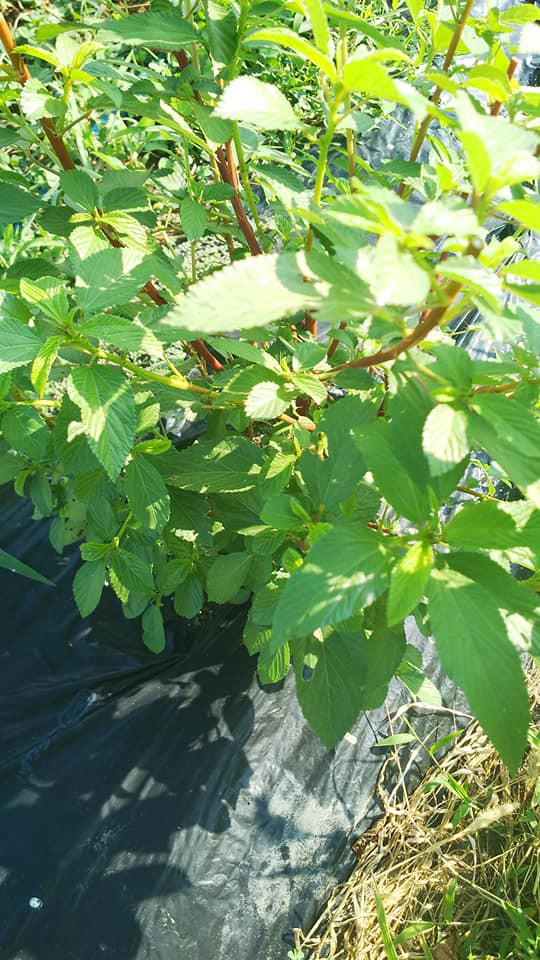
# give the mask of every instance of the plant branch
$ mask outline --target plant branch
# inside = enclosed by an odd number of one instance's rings
[[[238,224],[245,238],[251,253],[255,256],[262,254],[262,250],[244,209],[239,193],[234,182],[234,175],[231,171],[221,147],[218,147],[215,152],[216,159],[218,167],[222,180],[227,183],[233,188],[234,192],[231,202],[237,219]]]
[[[517,68],[518,62],[516,58],[512,57],[510,60],[509,65],[507,71],[507,77],[510,82]],[[500,112],[502,105],[502,101],[498,100],[492,104],[490,111],[490,115],[494,116],[498,116]]]
[[[473,391],[474,394],[498,393],[511,393],[524,383],[530,383],[536,385],[540,383],[540,378],[536,377],[524,380],[502,383],[495,385],[488,385],[475,387]]]
[[[233,139],[239,166],[241,180],[244,188],[252,216],[258,231],[262,231],[262,224],[258,212],[255,197],[251,186],[243,149],[238,128],[238,123],[233,120]]]
[[[441,323],[449,309],[455,301],[462,288],[462,284],[455,281],[450,281],[445,290],[447,297],[446,303],[426,312],[425,316],[417,325],[413,331],[392,347],[380,350],[373,354],[347,362],[319,375],[320,379],[328,379],[344,369],[369,367],[378,364],[386,363],[395,359],[402,353],[412,348],[422,341],[432,329]]]
[[[21,55],[13,52],[16,46],[12,33],[4,16],[0,12],[0,41],[9,57],[14,68],[19,75],[21,84],[23,85],[32,77]],[[64,170],[70,170],[75,169],[75,164],[62,137],[57,133],[54,123],[51,118],[43,118],[39,121],[52,148]]]
[[[443,64],[443,71],[447,72],[453,60],[456,51],[463,34],[466,23],[472,11],[474,0],[467,0],[462,14],[460,19],[457,23]],[[419,129],[415,138],[409,159],[412,162],[416,161],[427,134],[432,118],[429,113],[424,119]],[[437,85],[432,92],[430,99],[434,105],[438,105],[442,91],[441,87]],[[402,196],[406,187],[405,181],[402,181],[398,189],[398,195]]]

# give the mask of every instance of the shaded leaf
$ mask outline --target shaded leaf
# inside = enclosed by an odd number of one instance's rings
[[[106,560],[96,560],[92,562],[85,562],[76,572],[73,583],[73,594],[81,616],[86,618],[94,611],[100,602],[106,574]]]
[[[71,400],[79,406],[83,422],[90,446],[111,479],[116,480],[124,464],[134,439],[136,419],[136,413],[133,392],[122,371],[108,366],[73,367],[68,384],[68,392]]]
[[[449,677],[464,690],[472,710],[486,733],[511,771],[516,772],[526,747],[529,718],[529,704],[527,691],[518,653],[510,642],[493,596],[484,588],[459,572],[446,568],[433,571],[428,588],[430,621],[443,667]]]
[[[293,637],[302,637],[321,627],[337,624],[353,615],[362,607],[370,604],[386,590],[388,582],[388,560],[380,535],[360,524],[353,523],[346,527],[336,527],[319,539],[308,553],[303,565],[291,575],[280,596],[273,623],[273,633],[281,642]]]
[[[151,530],[161,531],[169,519],[170,513],[170,499],[164,482],[159,472],[144,456],[134,455],[127,467],[125,473],[124,486],[130,508],[135,518],[145,527]]]

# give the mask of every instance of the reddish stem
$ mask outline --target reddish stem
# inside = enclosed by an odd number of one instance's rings
[[[511,58],[508,66],[507,73],[508,80],[511,80],[517,68],[518,62],[516,58]],[[500,112],[503,103],[499,100],[494,102],[491,107],[490,112],[491,116],[498,116]]]
[[[23,85],[32,77],[21,55],[13,52],[16,46],[15,41],[5,17],[0,13],[0,42],[4,47],[9,57],[13,67],[19,75],[21,84]],[[49,142],[64,170],[70,170],[75,169],[75,164],[62,137],[56,131],[54,123],[51,118],[41,118],[40,123]]]
[[[8,24],[4,16],[0,13],[0,40],[8,55],[15,70],[19,73],[22,85],[32,77],[23,59],[19,54],[13,53],[16,44]],[[49,118],[41,118],[40,123],[63,169],[68,170],[77,169],[62,137],[57,134],[53,121]],[[193,345],[201,357],[212,366],[214,370],[218,371],[224,368],[210,352],[201,340],[195,340]],[[153,301],[158,306],[163,305],[167,302],[158,291],[153,282],[149,280],[142,289]],[[102,228],[102,231],[111,245],[116,248],[120,248],[124,246],[112,230]]]
[[[231,184],[238,194],[240,190],[240,185],[237,168],[233,151],[232,141],[228,140],[225,145],[227,162],[231,176]]]
[[[336,339],[333,339],[330,344],[327,353],[327,359],[330,360],[334,354],[338,346],[340,341]],[[345,330],[347,325],[345,321],[342,321],[339,326],[339,330]]]
[[[467,0],[466,4],[460,19],[456,25],[448,49],[443,65],[443,71],[447,72],[451,64],[456,51],[463,34],[466,23],[472,11],[474,0]],[[412,162],[416,161],[427,134],[432,119],[430,114],[427,114],[419,129],[413,145],[409,159]],[[431,102],[436,105],[439,102],[442,91],[441,87],[437,85],[434,89],[430,97]],[[406,188],[405,181],[402,181],[397,192],[399,196],[402,196]]]
[[[240,196],[234,185],[233,176],[230,170],[226,159],[221,148],[219,146],[215,152],[216,159],[221,176],[224,182],[228,183],[235,191],[231,201],[239,226],[243,233],[251,253],[256,256],[262,254],[262,250],[259,244],[242,204]]]
[[[303,321],[303,326],[316,340],[318,327],[316,318],[309,313],[305,313]]]

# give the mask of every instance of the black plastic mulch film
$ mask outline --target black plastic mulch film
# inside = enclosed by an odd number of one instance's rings
[[[168,651],[159,658],[144,651],[138,621],[126,621],[110,590],[92,618],[80,619],[71,595],[71,581],[79,559],[76,547],[68,557],[57,558],[47,539],[47,523],[31,521],[31,504],[13,498],[1,516],[1,544],[54,579],[57,588],[38,585],[9,573],[2,574],[1,721],[0,956],[14,960],[151,960],[282,959],[291,945],[290,930],[312,920],[331,888],[352,866],[350,843],[380,811],[374,788],[383,758],[371,745],[386,732],[384,710],[360,721],[353,734],[329,753],[305,724],[291,682],[279,690],[262,690],[254,676],[254,663],[241,644],[242,608],[227,608],[196,629],[170,618]],[[404,698],[396,682],[387,705],[392,712]],[[438,671],[434,660],[428,668],[432,677]]]
[[[57,558],[48,540],[48,522],[31,522],[31,505],[7,493],[4,486],[0,511],[0,545],[56,581],[55,589],[1,571],[0,712],[2,747],[0,758],[0,959],[5,960],[222,960],[283,960],[292,944],[291,928],[311,924],[335,884],[346,876],[354,863],[349,844],[381,813],[375,787],[385,753],[372,745],[386,733],[386,707],[364,717],[336,749],[328,753],[305,723],[289,680],[278,690],[261,689],[241,640],[244,608],[223,608],[195,628],[174,617],[168,624],[168,650],[158,658],[144,650],[138,621],[126,621],[110,590],[93,616],[81,621],[72,597],[71,582],[79,560],[78,547]],[[427,673],[440,688],[446,705],[454,706],[455,690],[440,674],[432,646],[411,627],[408,639],[422,648]],[[407,155],[412,132],[388,123],[372,146],[375,157],[394,137],[397,155]],[[449,730],[449,715],[425,715],[414,720],[418,729]],[[392,682],[386,706],[391,714],[407,699],[399,682]]]

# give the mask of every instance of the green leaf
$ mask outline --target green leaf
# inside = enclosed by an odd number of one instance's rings
[[[169,478],[168,483],[185,490],[193,490],[199,493],[236,493],[251,489],[256,485],[262,459],[262,453],[256,445],[241,437],[232,437],[216,444],[214,440],[203,440],[194,444],[188,449],[179,452],[177,462],[180,473]]]
[[[42,342],[35,332],[25,324],[13,317],[5,316],[0,319],[0,373],[4,373],[10,370],[26,365],[33,361],[42,346]]]
[[[514,200],[502,202],[498,204],[498,209],[512,217],[530,229],[540,232],[540,203],[532,200]]]
[[[106,574],[106,560],[97,560],[92,562],[85,562],[76,572],[73,583],[73,591],[75,600],[81,616],[86,618],[94,611],[100,602]]]
[[[246,43],[268,42],[293,51],[299,54],[302,58],[310,61],[327,75],[332,82],[336,81],[337,75],[335,66],[331,59],[306,40],[290,29],[277,27],[258,30],[246,36]]]
[[[381,933],[381,937],[384,947],[385,953],[387,960],[399,960],[387,919],[385,910],[384,903],[378,891],[375,881],[373,881],[377,918]]]
[[[27,486],[27,492],[31,499],[34,506],[33,518],[36,519],[44,517],[49,517],[53,512],[54,500],[51,485],[47,477],[42,473],[37,473],[30,477]]]
[[[185,197],[180,206],[181,225],[186,237],[190,241],[198,241],[204,234],[208,225],[209,219],[205,207],[194,200],[190,197]]]
[[[290,576],[280,597],[273,622],[273,634],[282,641],[307,635],[320,627],[337,624],[353,615],[362,607],[370,604],[385,591],[388,584],[388,560],[380,535],[360,524],[353,523],[346,527],[337,527],[325,534],[310,550],[303,565]]]
[[[357,450],[343,445],[339,454],[331,455],[327,459],[322,459],[315,453],[305,450],[299,461],[296,474],[304,483],[308,497],[317,511],[334,509],[350,497],[359,483],[364,470],[362,469],[363,463]],[[376,516],[380,499],[374,490],[374,500],[372,517]],[[359,462],[360,469],[354,469]]]
[[[291,380],[295,387],[302,393],[308,395],[318,406],[327,400],[327,389],[324,383],[314,376],[309,374],[300,373],[292,375]]]
[[[387,612],[388,622],[390,626],[401,621],[413,611],[421,600],[425,590],[433,564],[433,549],[431,544],[421,541],[409,547],[406,553],[393,568],[391,573]]]
[[[13,449],[32,460],[41,460],[46,456],[51,436],[49,429],[37,411],[29,407],[18,406],[10,408],[3,416],[1,423],[2,431],[6,440]]]
[[[452,545],[474,550],[483,549],[504,549],[521,545],[526,538],[520,536],[512,516],[503,509],[494,501],[482,501],[478,503],[470,503],[463,506],[444,528],[443,533],[444,539]]]
[[[262,685],[277,683],[281,681],[286,675],[289,669],[291,656],[289,644],[287,642],[275,652],[272,650],[271,645],[266,645],[260,652],[257,663],[257,672]]]
[[[64,338],[60,336],[52,336],[41,347],[34,360],[32,366],[30,378],[36,392],[41,399],[44,395],[46,386],[51,368],[57,356],[58,350],[64,341]]]
[[[76,297],[78,306],[87,313],[96,313],[110,306],[118,306],[128,302],[136,295],[152,274],[156,264],[152,257],[145,257],[138,251],[126,248],[116,249],[107,248],[91,254],[81,261],[77,266],[77,276]]]
[[[156,605],[152,604],[145,612],[142,617],[143,641],[146,647],[153,653],[158,654],[165,650],[166,642],[162,612]]]
[[[246,415],[253,420],[273,420],[286,410],[292,403],[292,397],[285,393],[283,385],[270,381],[262,381],[254,386],[250,391],[245,402]]]
[[[113,555],[111,563],[111,568],[121,584],[129,591],[148,597],[154,592],[154,583],[150,564],[137,554],[120,547]]]
[[[103,203],[103,208],[105,212],[121,211],[132,211],[145,210],[148,206],[148,197],[144,189],[134,186],[132,187],[121,187],[112,189],[106,192]]]
[[[202,196],[205,201],[212,202],[219,202],[231,199],[234,195],[234,189],[230,184],[219,182],[209,183],[203,187]]]
[[[0,549],[0,567],[9,571],[49,586],[56,586],[53,582],[26,564],[2,549]]]
[[[324,8],[331,19],[344,24],[349,28],[353,27],[358,31],[364,34],[372,39],[378,47],[391,47],[399,49],[403,49],[403,45],[397,37],[382,32],[367,21],[351,11],[336,7],[328,2],[324,2]],[[423,10],[423,5],[422,0],[415,0],[419,10]],[[412,0],[408,1],[407,5],[412,16],[411,8],[413,5]]]
[[[193,286],[161,321],[162,325],[203,334],[227,332],[265,326],[302,310],[316,307],[320,299],[310,283],[305,283],[303,273],[293,254],[271,254],[238,261],[203,279]]]
[[[207,576],[207,592],[209,600],[222,604],[234,600],[240,589],[244,585],[252,563],[252,558],[245,552],[237,552],[217,557],[209,568]]]
[[[537,138],[534,132],[500,117],[488,116],[477,111],[466,94],[462,91],[457,95],[455,109],[461,129],[459,135],[464,147],[472,183],[479,196],[487,190],[490,195],[503,186],[521,182],[538,175],[539,164],[533,155],[537,145]]]
[[[112,549],[111,543],[101,543],[94,541],[88,541],[82,544],[80,548],[81,556],[85,561],[92,562],[108,557]]]
[[[300,127],[300,122],[289,102],[276,86],[262,81],[252,76],[245,75],[234,80],[227,86],[215,110],[215,115],[222,118],[239,121],[264,130],[290,130]]]
[[[396,449],[387,424],[380,421],[376,424],[359,425],[354,431],[355,442],[365,459],[366,468],[372,472],[377,486],[381,493],[401,516],[417,523],[425,522],[431,511],[431,505],[422,474],[424,463],[418,456],[413,456],[417,453],[412,446],[410,451],[418,468],[418,477],[409,464],[404,462]]]
[[[424,301],[430,289],[431,281],[429,273],[417,265],[412,255],[406,251],[400,250],[394,236],[388,234],[380,237],[376,245],[373,257],[374,276],[370,285],[379,306],[390,304],[406,306]]]
[[[322,0],[301,0],[301,3],[308,15],[311,22],[313,32],[318,49],[323,53],[328,54],[331,42],[331,37],[327,17]]]
[[[283,375],[283,371],[278,361],[270,354],[266,351],[247,342],[233,338],[227,338],[211,337],[207,342],[215,349],[226,357],[232,356],[241,358],[271,370],[281,376]]]
[[[178,9],[170,8],[168,9],[130,15],[119,19],[110,19],[102,22],[97,37],[106,43],[115,42],[121,42],[135,46],[145,45],[157,50],[174,51],[188,43],[199,41],[199,35],[196,29],[184,18]]]
[[[135,518],[142,526],[154,531],[161,531],[169,519],[170,513],[170,499],[164,482],[160,474],[152,464],[142,456],[137,454],[132,458],[125,471],[124,487],[130,508]]]
[[[233,62],[238,46],[238,27],[235,12],[231,7],[223,5],[213,0],[206,0],[205,4],[206,24],[211,55],[217,65],[226,65]]]
[[[455,408],[448,404],[439,404],[432,409],[425,422],[423,433],[423,449],[428,461],[431,473],[434,477],[446,473],[459,463],[470,453],[470,442],[468,436],[468,419],[466,411]]]
[[[304,659],[295,657],[296,689],[299,702],[306,719],[328,749],[332,748],[354,724],[362,707],[365,693],[364,679],[366,664],[366,656],[361,636],[353,634],[332,633],[323,643],[312,643],[309,647],[309,653],[316,658],[316,663],[310,680],[303,679]]]
[[[19,142],[20,134],[19,130],[15,128],[3,128],[0,131],[0,149],[5,149],[5,148],[16,144]]]
[[[404,745],[418,740],[414,734],[408,733],[398,733],[379,740],[372,746],[377,747],[383,747]]]
[[[25,277],[20,280],[20,293],[26,302],[37,305],[44,314],[54,321],[63,324],[70,315],[69,304],[65,281],[55,277],[43,276],[33,281]]]
[[[502,287],[501,280],[495,272],[486,268],[471,256],[455,256],[439,264],[437,270],[440,276],[447,277],[463,285],[467,293],[472,294],[484,301],[488,307],[495,311],[499,311],[502,294]]]
[[[343,72],[343,84],[349,90],[364,94],[365,97],[374,97],[378,99],[401,100],[402,95],[388,72],[381,62],[383,60],[396,60],[405,61],[409,59],[405,53],[397,49],[387,48],[352,58],[345,65]]]
[[[58,59],[48,51],[42,48],[26,44],[16,46],[16,52],[25,56],[33,57],[44,61],[55,67],[58,65]]]
[[[78,209],[91,213],[98,207],[99,202],[98,191],[96,185],[90,176],[83,171],[77,170],[68,170],[60,173],[60,183],[66,199]]]
[[[136,413],[133,392],[122,371],[112,367],[94,364],[93,366],[76,367],[72,370],[68,383],[68,392],[71,400],[79,406],[83,422],[90,446],[112,481],[117,479],[132,445],[135,433]]]
[[[442,707],[442,700],[440,692],[426,676],[423,670],[421,653],[411,645],[407,645],[403,659],[395,673],[414,697],[422,702],[437,707]]]
[[[196,576],[189,577],[176,589],[174,597],[174,609],[177,614],[188,619],[193,619],[201,611],[204,597],[203,588],[200,578]]]
[[[44,203],[39,201],[26,191],[19,187],[12,184],[4,184],[0,186],[0,230],[11,224],[19,222],[35,214],[40,207],[44,206]]]
[[[450,554],[448,562],[451,567],[468,578],[477,582],[490,593],[493,605],[498,609],[507,613],[517,613],[532,622],[537,623],[538,595],[527,586],[527,581],[518,581],[505,569],[489,557],[478,553],[462,551]]]
[[[0,486],[12,481],[20,472],[24,465],[23,460],[18,456],[16,454],[2,451],[0,454]]]
[[[175,592],[178,587],[191,575],[192,563],[191,559],[186,559],[176,558],[167,562],[160,570],[156,578],[157,587],[162,594],[167,595]]]
[[[94,316],[84,321],[81,325],[80,330],[85,336],[103,341],[130,352],[140,352],[147,353],[151,356],[162,357],[163,353],[163,346],[153,332],[140,324],[122,317],[106,314]]]
[[[470,418],[470,433],[475,443],[493,457],[514,482],[539,508],[540,505],[540,425],[531,411],[516,400],[493,394],[484,394],[475,396],[471,409],[475,412]]]
[[[306,521],[300,517],[293,507],[295,498],[287,494],[281,493],[270,497],[265,503],[261,511],[261,519],[272,528],[278,530],[295,530],[302,527]],[[310,518],[308,514],[308,523]]]
[[[513,774],[515,774],[526,748],[529,717],[529,701],[519,656],[507,636],[503,621],[496,607],[495,597],[481,586],[459,572],[446,568],[433,571],[428,592],[430,621],[443,667],[448,676],[463,689],[475,716]]]
[[[45,211],[39,218],[39,223],[42,228],[49,233],[59,236],[67,237],[71,234],[75,227],[75,223],[70,220],[75,213],[71,207],[63,206],[48,207]]]

